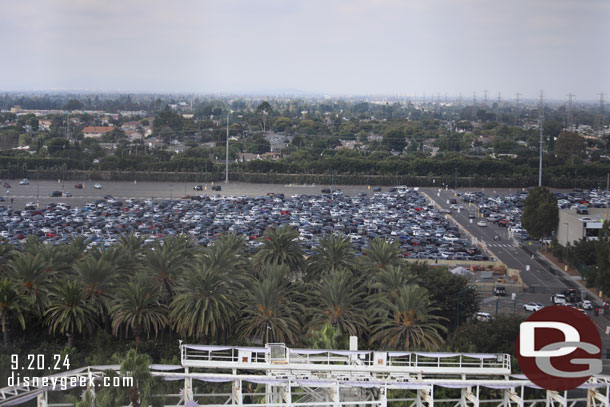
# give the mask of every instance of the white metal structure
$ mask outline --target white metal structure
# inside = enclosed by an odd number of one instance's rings
[[[405,405],[411,407],[431,407],[435,404],[454,407],[478,407],[482,404],[506,407],[533,407],[540,404],[549,407],[572,407],[579,405],[610,407],[609,397],[610,376],[595,376],[575,391],[559,393],[540,389],[523,376],[511,374],[510,354],[467,354],[390,351],[293,349],[281,344],[269,344],[265,347],[239,347],[204,345],[180,345],[181,365],[150,365],[152,375],[182,381],[184,385],[180,394],[172,395],[180,406],[212,406],[229,405],[245,407],[316,406],[340,407],[353,405],[386,407],[390,405]],[[53,406],[47,402],[50,387],[34,386],[14,386],[0,389],[0,406],[17,405],[36,398],[38,407]],[[102,380],[105,369],[120,370],[118,365],[88,367],[60,373],[50,377],[83,379],[88,383]],[[213,393],[197,393],[198,381],[218,386]]]

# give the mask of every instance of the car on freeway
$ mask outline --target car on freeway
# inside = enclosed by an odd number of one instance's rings
[[[523,305],[525,311],[533,312],[538,311],[544,307],[542,304],[533,302],[528,303]]]
[[[65,197],[71,197],[73,196],[71,192],[64,192],[63,195]]]
[[[216,186],[212,186],[212,190],[215,191],[221,191],[222,189],[220,185],[214,185]]]
[[[82,184],[78,183],[80,184],[75,184],[75,189],[83,189],[84,185],[83,187],[83,184]]]
[[[193,190],[197,191],[201,191],[203,190],[203,186],[201,185],[195,185],[193,188]]]
[[[97,183],[95,185],[94,183],[94,188],[97,189],[102,189],[102,188],[101,184]]]
[[[62,196],[62,192],[60,191],[54,191],[50,193],[50,197],[60,197]]]
[[[19,185],[29,185],[29,180],[26,178],[22,179],[19,183]]]
[[[477,226],[481,227],[485,227],[487,226],[487,222],[482,220],[477,222]]]

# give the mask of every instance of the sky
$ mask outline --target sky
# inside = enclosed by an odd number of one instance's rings
[[[137,92],[270,94],[300,92],[334,95],[458,96],[481,99],[486,89],[490,98],[512,99],[518,91],[522,98],[536,98],[542,88],[547,98],[564,99],[572,92],[577,100],[598,100],[600,92],[610,92],[610,1],[606,0],[45,0],[0,0],[0,56],[0,91],[68,90]]]

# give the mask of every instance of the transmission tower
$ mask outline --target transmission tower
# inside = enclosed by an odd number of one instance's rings
[[[486,88],[484,91],[484,105],[486,108],[488,101],[488,92]]]
[[[476,120],[477,116],[477,109],[476,105],[477,101],[476,96],[476,92],[477,91],[473,92],[473,99],[472,112],[472,116],[473,120]]]
[[[540,130],[539,153],[539,187],[543,186],[542,185],[542,170],[543,148],[543,132],[544,110],[544,105],[543,92],[541,89],[540,93],[539,110],[539,126]]]
[[[573,118],[573,98],[575,95],[571,93],[570,92],[567,96],[569,97],[568,102],[567,123],[567,127],[569,131],[573,131],[574,130],[573,125],[574,127]]]
[[[598,138],[603,136],[604,128],[604,109],[605,99],[605,95],[603,92],[597,95],[601,96],[600,97],[600,101],[599,112],[596,119],[595,124],[596,130],[598,134]]]
[[[500,124],[502,122],[500,110],[501,98],[501,93],[499,92],[498,94],[496,110],[496,122]]]
[[[520,116],[520,93],[516,93],[516,105],[515,120],[515,124],[516,126],[519,122]]]

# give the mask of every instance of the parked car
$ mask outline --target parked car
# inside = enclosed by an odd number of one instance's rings
[[[538,311],[544,307],[542,304],[533,302],[528,303],[523,305],[525,311],[533,312]]]
[[[495,286],[493,289],[493,295],[496,296],[506,296],[506,288],[503,286]]]
[[[589,300],[584,300],[582,303],[582,308],[586,310],[590,310],[594,309],[594,307],[593,303]]]
[[[565,305],[567,302],[566,298],[564,294],[556,294],[550,297],[551,302],[556,305]]]
[[[477,226],[481,227],[485,227],[487,226],[487,222],[483,220],[477,222]]]
[[[475,315],[475,319],[482,322],[487,322],[492,320],[493,318],[490,313],[484,312],[477,312]]]

